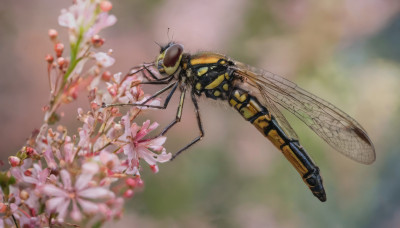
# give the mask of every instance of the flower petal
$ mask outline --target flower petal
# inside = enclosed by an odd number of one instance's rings
[[[81,173],[83,174],[79,175],[75,183],[75,187],[78,191],[79,190],[86,188],[91,180],[92,180],[93,176],[93,174],[89,173]]]
[[[64,189],[68,189],[67,190],[71,189],[72,185],[71,184],[71,177],[68,171],[67,171],[63,169],[63,170],[60,171],[60,175],[64,186]]]
[[[105,68],[109,67],[114,64],[115,60],[115,59],[110,56],[106,53],[102,52],[97,52],[99,53],[94,54],[94,56],[98,64],[99,64]]]
[[[67,198],[61,197],[55,197],[48,200],[47,199],[46,206],[46,210],[50,213],[56,212],[56,210],[60,205],[67,204],[69,203]]]
[[[78,198],[77,200],[83,211],[83,212],[91,214],[92,213],[98,212],[99,208],[97,204],[87,200],[81,199]]]
[[[114,193],[107,189],[102,187],[92,187],[94,188],[89,188],[78,192],[79,197],[81,197],[89,199],[103,199],[112,198],[114,195]]]
[[[68,197],[68,192],[67,194],[64,190],[57,187],[51,184],[45,184],[41,189],[41,191],[45,194],[49,196],[64,197]]]

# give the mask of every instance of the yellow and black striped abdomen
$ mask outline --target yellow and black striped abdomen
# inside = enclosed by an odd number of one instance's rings
[[[302,177],[304,181],[308,186],[314,195],[322,201],[326,201],[326,195],[322,183],[322,179],[319,173],[319,169],[313,162],[304,149],[297,140],[289,138],[282,129],[274,117],[268,111],[265,107],[260,104],[256,97],[250,95],[247,91],[237,88],[233,88],[228,99],[231,106],[235,108],[246,120],[250,122],[266,137],[278,148],[295,168]]]

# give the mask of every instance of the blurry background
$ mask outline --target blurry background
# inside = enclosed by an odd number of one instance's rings
[[[400,0],[358,0],[316,1],[294,0],[277,1],[247,0],[196,1],[180,0],[115,1],[112,13],[119,19],[116,25],[103,31],[102,36],[106,38],[105,49],[112,48],[117,61],[111,70],[126,72],[131,66],[154,60],[160,49],[153,41],[166,44],[171,38],[185,45],[185,50],[192,53],[202,50],[209,50],[227,54],[233,58],[284,76],[349,113],[362,124],[369,134],[376,147],[377,161],[371,166],[362,165],[348,159],[336,152],[293,116],[288,117],[305,147],[321,170],[328,198],[327,203],[322,203],[312,195],[292,166],[259,132],[232,109],[210,103],[203,99],[200,104],[206,134],[204,139],[173,162],[160,165],[160,173],[154,174],[145,166],[143,171],[145,188],[130,201],[124,219],[108,227],[372,227],[400,227],[400,117]],[[66,31],[58,26],[57,19],[61,9],[70,5],[70,1],[38,0],[2,0],[0,7],[0,108],[1,160],[7,163],[7,156],[13,154],[22,146],[32,130],[41,126],[43,114],[40,108],[48,102],[48,86],[44,56],[54,48],[46,35],[49,28],[57,29],[62,39],[67,42]],[[182,123],[170,131],[166,146],[168,151],[175,152],[198,134],[192,105],[187,101]],[[76,107],[88,108],[86,96],[82,94],[80,100],[66,107],[63,123],[72,128],[77,128]],[[176,112],[176,99],[167,111],[148,111],[147,117],[164,125],[173,119]],[[156,88],[147,88],[148,93]]]

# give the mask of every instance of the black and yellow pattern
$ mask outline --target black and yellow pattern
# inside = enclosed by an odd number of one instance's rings
[[[228,60],[221,55],[216,54],[204,53],[204,54],[193,56],[184,65],[183,69],[191,76],[189,79],[191,84],[194,85],[194,92],[198,95],[205,94],[208,98],[225,100],[227,99],[230,93],[232,86],[232,71],[228,69],[229,64]]]
[[[175,91],[179,88],[180,92],[180,100],[175,119],[168,125],[164,129],[159,135],[163,135],[181,120],[186,91],[190,90],[191,99],[194,105],[197,122],[200,134],[172,156],[171,160],[200,140],[204,135],[199,109],[197,102],[197,98],[202,95],[212,99],[227,102],[252,124],[279,149],[288,161],[294,166],[314,195],[321,201],[325,201],[326,197],[318,167],[313,162],[299,142],[296,132],[292,129],[289,123],[277,107],[277,104],[292,113],[306,124],[312,130],[336,150],[355,161],[365,164],[370,164],[375,161],[375,149],[365,130],[351,117],[328,102],[300,88],[296,84],[270,72],[252,67],[216,53],[206,52],[193,55],[184,52],[184,47],[180,44],[171,42],[162,48],[159,55],[154,63],[132,68],[131,74],[146,70],[149,76],[143,75],[149,80],[141,84],[165,84],[166,86],[140,104],[114,104],[108,106],[119,105],[144,106],[151,108],[165,109]],[[147,104],[147,102],[169,90],[171,91],[161,106]],[[155,67],[161,77],[154,75],[148,67]]]
[[[319,173],[319,168],[316,166],[300,144],[287,136],[273,116],[268,111],[255,97],[249,94],[246,90],[235,87],[240,84],[240,80],[234,76],[233,71],[230,71],[228,66],[229,61],[222,56],[214,54],[208,55],[193,56],[184,67],[185,71],[190,71],[189,76],[191,74],[196,95],[203,93],[209,98],[227,100],[231,106],[237,110],[245,119],[251,123],[280,150],[286,158],[295,168],[316,197],[322,201],[326,201],[326,195],[322,183],[322,179]]]
[[[281,151],[288,161],[292,164],[302,177],[304,181],[308,186],[316,197],[322,201],[326,201],[326,196],[322,182],[322,178],[319,174],[319,168],[316,166],[300,144],[296,141],[291,139],[287,136],[273,116],[269,113],[267,109],[260,104],[256,97],[253,96],[244,90],[235,88],[232,91],[229,101],[230,105],[236,109],[246,120],[250,122],[266,137]]]

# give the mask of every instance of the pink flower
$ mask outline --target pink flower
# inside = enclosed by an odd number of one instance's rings
[[[75,43],[79,34],[88,39],[97,34],[103,29],[107,27],[112,26],[117,20],[114,15],[109,15],[108,12],[103,12],[105,11],[99,13],[97,9],[101,10],[98,1],[80,0],[76,0],[74,5],[73,5],[67,9],[63,9],[58,19],[59,25],[65,27],[69,28],[70,32],[70,42]]]
[[[114,198],[114,193],[104,187],[94,187],[89,184],[95,174],[98,172],[99,168],[97,164],[91,162],[89,163],[85,163],[82,167],[82,174],[76,177],[75,183],[72,187],[72,181],[70,173],[66,170],[61,170],[60,174],[62,182],[59,187],[51,184],[47,184],[43,187],[42,192],[51,197],[46,203],[46,210],[50,213],[58,213],[58,221],[63,222],[67,214],[70,204],[72,204],[72,210],[70,214],[71,218],[79,222],[82,218],[81,212],[88,214],[93,214],[99,211],[99,205],[102,201]]]
[[[156,138],[148,139],[143,139],[147,134],[153,130],[158,127],[158,123],[153,123],[151,126],[149,120],[145,121],[141,128],[134,122],[131,126],[129,116],[128,114],[122,117],[122,121],[125,127],[125,132],[119,139],[127,143],[123,145],[123,150],[125,155],[127,155],[129,163],[129,167],[127,171],[128,174],[139,174],[138,168],[139,159],[142,158],[151,166],[157,167],[157,162],[168,162],[171,158],[171,153],[167,153],[164,147],[162,146],[166,140],[166,137],[162,136]]]
[[[114,15],[110,15],[106,12],[104,12],[99,14],[96,22],[88,31],[86,35],[86,37],[91,37],[98,34],[101,30],[105,28],[113,25],[116,23],[117,19]]]
[[[94,58],[96,59],[97,63],[98,64],[105,68],[109,67],[114,64],[115,60],[115,59],[110,56],[106,53],[102,52],[97,52],[99,53],[94,54]]]
[[[99,156],[101,164],[102,163],[107,168],[109,172],[107,173],[111,174],[118,173],[122,173],[126,168],[127,167],[122,165],[120,160],[117,155],[114,154],[109,152],[103,151],[102,151]]]
[[[28,186],[32,187],[32,190],[35,190],[35,192],[39,191],[39,190],[46,182],[50,174],[50,169],[48,168],[42,169],[41,162],[39,161],[38,163],[34,163],[32,169],[31,167],[32,161],[31,163],[30,159],[26,159],[24,164],[24,166],[16,167],[10,169],[10,172],[13,177],[15,177],[18,182],[25,185],[29,184]],[[25,164],[29,164],[29,166],[25,166],[26,165]],[[35,194],[29,194],[32,196]],[[33,204],[30,206],[33,208]],[[34,203],[38,203],[36,202],[31,202]]]
[[[91,115],[83,115],[82,118],[80,118],[84,123],[83,127],[78,129],[79,133],[79,140],[78,147],[80,147],[83,152],[87,153],[90,151],[91,145],[91,139],[90,137],[94,129],[94,123],[95,121],[93,116]]]

